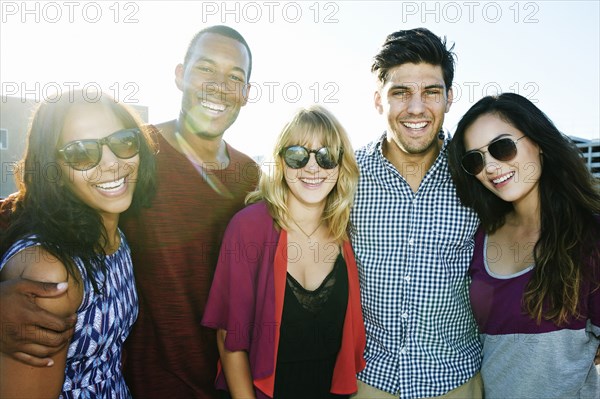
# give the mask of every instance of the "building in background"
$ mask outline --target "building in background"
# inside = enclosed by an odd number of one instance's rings
[[[594,140],[589,140],[571,136],[571,139],[574,141],[581,151],[586,162],[588,168],[596,178],[600,178],[600,139]]]
[[[18,166],[18,162],[24,154],[27,130],[28,130],[31,118],[38,104],[34,100],[18,97],[0,96],[0,198],[3,198],[16,191],[15,175]],[[129,104],[128,105],[136,111],[142,120],[147,123],[149,112],[148,107]],[[41,169],[39,173],[45,173]]]

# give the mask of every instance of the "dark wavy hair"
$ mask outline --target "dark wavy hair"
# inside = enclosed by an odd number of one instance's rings
[[[104,272],[104,261],[105,253],[102,245],[107,242],[108,238],[99,213],[84,203],[72,193],[63,182],[69,176],[64,176],[59,165],[57,148],[66,116],[74,105],[89,103],[90,94],[79,91],[61,94],[57,101],[48,101],[40,104],[33,116],[27,137],[27,144],[24,157],[19,163],[16,179],[19,190],[2,203],[2,214],[9,214],[9,225],[2,235],[0,243],[0,254],[4,253],[17,239],[35,235],[34,240],[64,264],[69,275],[74,277],[78,283],[78,272],[72,258],[80,258],[95,290],[99,290],[98,282],[94,278],[94,272]],[[118,103],[103,92],[93,96],[100,103],[112,111],[126,128],[137,128],[141,131],[139,155],[140,159],[136,187],[130,208],[138,209],[150,204],[156,190],[155,165],[156,141],[147,127],[143,126],[136,114],[123,104]]]
[[[249,83],[252,69],[252,53],[248,44],[242,35],[234,29],[225,25],[215,25],[203,29],[197,33],[195,35],[190,42],[186,51],[183,65],[186,66],[190,59],[195,46],[198,40],[205,34],[212,33],[227,37],[237,41],[245,47],[248,53],[249,59],[249,65],[247,75],[247,80]]]
[[[581,152],[569,138],[561,133],[544,113],[525,97],[510,92],[495,96],[484,97],[469,109],[459,122],[449,147],[449,166],[460,199],[465,206],[473,208],[477,213],[486,232],[492,233],[505,224],[505,216],[513,209],[512,204],[501,199],[484,187],[477,179],[462,170],[461,159],[465,152],[464,136],[466,129],[481,116],[487,114],[496,115],[517,129],[540,147],[542,154],[542,168],[539,184],[541,227],[540,236],[534,248],[535,267],[532,278],[527,287],[524,297],[524,309],[540,323],[542,317],[559,325],[565,323],[572,317],[579,317],[578,306],[580,289],[583,279],[598,281],[598,276],[592,275],[594,268],[600,266],[600,250],[597,243],[600,232],[600,200],[599,181],[593,177],[585,165]]]
[[[389,70],[397,66],[408,63],[415,63],[413,64],[425,63],[436,66],[441,66],[446,89],[446,91],[450,90],[453,82],[454,72],[455,54],[453,53],[454,45],[449,48],[446,47],[446,38],[441,39],[426,28],[418,28],[410,30],[401,30],[393,33],[387,36],[385,41],[378,52],[374,57],[371,72],[376,73],[379,81],[382,85],[387,82]]]

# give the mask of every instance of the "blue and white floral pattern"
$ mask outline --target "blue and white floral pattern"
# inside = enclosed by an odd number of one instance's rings
[[[77,321],[74,334],[68,350],[65,372],[65,379],[60,397],[66,399],[110,398],[119,399],[131,397],[121,371],[121,361],[122,347],[138,315],[138,301],[129,247],[121,231],[121,244],[118,250],[105,258],[106,275],[98,271],[95,276],[100,292],[95,292],[81,261],[74,258],[84,283],[84,296],[77,313]],[[0,270],[12,256],[24,249],[38,244],[31,239],[24,239],[17,242],[11,247],[0,261]]]

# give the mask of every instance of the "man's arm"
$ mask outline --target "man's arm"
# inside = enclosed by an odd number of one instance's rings
[[[76,314],[65,317],[57,316],[38,306],[35,301],[35,297],[50,298],[59,296],[65,293],[68,287],[67,283],[43,283],[17,277],[0,282],[0,352],[29,365],[40,367],[53,365],[53,361],[50,357],[56,354],[68,344],[72,335],[76,320]]]
[[[0,352],[0,379],[2,383],[0,387],[0,397],[13,398],[54,398],[59,397],[65,376],[65,369],[68,347],[64,345],[58,352],[51,355],[56,367],[34,367],[16,360]],[[26,256],[14,256],[9,260],[0,274],[1,278],[17,275],[35,281],[51,282],[56,283],[67,280],[68,276],[65,266],[38,246],[24,249],[20,253]],[[72,284],[58,296],[49,297],[33,296],[32,300],[42,308],[60,317],[67,317],[76,311],[81,303],[83,295],[83,287],[79,284]],[[43,329],[33,326],[31,332],[27,331],[20,335],[45,335]],[[42,255],[36,257],[40,261],[32,262],[28,259],[27,253],[34,255]],[[10,307],[13,303],[3,302],[6,308]]]

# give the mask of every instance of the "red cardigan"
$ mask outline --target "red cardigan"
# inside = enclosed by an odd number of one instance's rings
[[[273,398],[276,363],[287,271],[287,232],[283,229],[279,234],[275,229],[273,221],[264,203],[256,203],[242,210],[232,219],[225,234],[215,276],[202,322],[207,327],[228,330],[225,346],[230,351],[247,350],[257,398]],[[335,365],[331,388],[331,392],[337,394],[351,394],[357,391],[356,374],[366,366],[363,354],[366,339],[360,301],[358,274],[353,251],[349,242],[344,242],[343,252],[348,274],[349,294],[343,329],[342,341]],[[218,389],[228,389],[219,363],[216,385]]]

